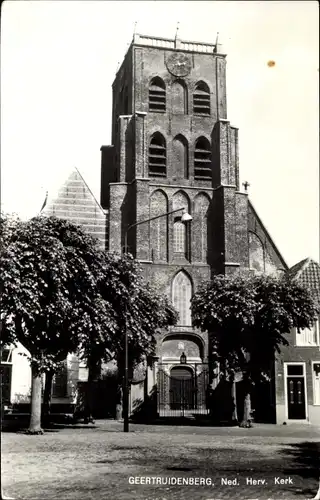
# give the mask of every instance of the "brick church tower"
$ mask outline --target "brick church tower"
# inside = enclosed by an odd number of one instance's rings
[[[179,313],[179,325],[159,338],[157,355],[166,375],[180,377],[196,377],[196,365],[204,365],[208,359],[208,336],[194,330],[191,325],[190,298],[200,282],[209,279],[212,274],[228,274],[240,269],[263,271],[287,267],[249,202],[247,194],[239,191],[238,130],[231,126],[227,118],[226,79],[226,57],[220,45],[188,42],[135,35],[122,64],[116,75],[113,88],[112,146],[102,146],[101,205],[108,210],[108,250],[119,253],[123,252],[127,231],[128,250],[139,260],[147,279],[161,291],[168,294]],[[168,215],[127,230],[131,224],[174,211]],[[186,223],[181,222],[182,208],[192,215],[192,222]],[[186,357],[184,372],[181,357],[182,352]]]

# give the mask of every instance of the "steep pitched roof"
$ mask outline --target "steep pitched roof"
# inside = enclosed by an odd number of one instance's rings
[[[102,247],[105,248],[106,242],[107,214],[100,205],[89,188],[79,171],[75,168],[68,178],[59,190],[58,194],[52,199],[49,197],[41,212],[43,215],[54,216],[68,220],[73,223],[82,226],[87,232],[100,241]]]
[[[290,268],[287,273],[290,277],[294,278],[298,278],[303,269],[304,269],[309,262],[310,260],[310,258],[305,258]]]
[[[249,198],[248,202],[249,212],[249,231],[254,230],[264,243],[268,252],[272,257],[275,263],[277,262],[279,267],[286,271],[288,270],[288,266],[269,233],[262,221],[258,215],[252,203]]]
[[[310,258],[306,258],[296,264],[288,270],[288,274],[291,278],[296,279],[300,283],[311,291],[320,306],[320,267],[318,263]]]

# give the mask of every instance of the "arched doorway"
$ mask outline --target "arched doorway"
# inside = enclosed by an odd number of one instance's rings
[[[170,409],[173,410],[183,411],[186,410],[192,410],[194,406],[194,380],[193,373],[192,369],[187,367],[181,366],[176,366],[171,369],[170,376]]]

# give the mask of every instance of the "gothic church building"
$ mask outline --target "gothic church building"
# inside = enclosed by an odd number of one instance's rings
[[[146,409],[148,417],[202,417],[210,413],[210,420],[230,420],[233,402],[237,402],[239,419],[241,419],[241,378],[231,387],[218,382],[210,368],[209,336],[193,328],[190,311],[190,299],[200,283],[215,274],[286,272],[313,291],[320,302],[320,265],[308,258],[289,269],[239,183],[238,130],[228,122],[226,102],[226,56],[221,45],[189,42],[135,35],[113,84],[112,145],[101,147],[101,206],[79,172],[75,170],[61,187],[58,194],[49,199],[42,213],[66,219],[81,226],[99,241],[102,248],[120,254],[129,250],[139,262],[146,279],[169,297],[179,313],[178,325],[158,335],[155,356],[135,369],[132,378],[130,397],[130,414]],[[320,423],[320,336],[318,319],[313,328],[301,332],[289,331],[289,346],[282,350],[270,367],[271,383],[261,384],[252,395],[252,403],[257,421]],[[3,350],[1,358],[2,384],[2,403],[27,412],[30,404],[31,370],[22,345]],[[71,353],[65,361],[64,366],[54,377],[52,395],[53,412],[71,412],[77,402],[77,389],[85,386],[88,375],[86,363]],[[114,416],[114,393],[107,375],[115,368],[108,365],[103,368],[93,396],[95,417]],[[192,220],[186,223],[184,213],[191,215]]]
[[[107,250],[117,252],[130,251],[141,264],[146,279],[170,297],[179,314],[179,324],[158,338],[157,352],[151,368],[147,370],[149,391],[157,383],[163,409],[179,409],[181,395],[173,381],[179,379],[198,380],[198,387],[208,384],[204,377],[209,354],[207,336],[191,327],[190,299],[200,282],[209,279],[214,274],[230,274],[240,270],[250,272],[269,272],[287,271],[287,266],[248,199],[248,194],[240,190],[239,175],[238,130],[229,123],[227,115],[226,58],[221,45],[188,42],[135,35],[113,84],[112,146],[102,146],[101,205],[108,213]],[[200,409],[205,407],[204,388],[198,395]],[[183,209],[192,216],[192,221],[184,223],[182,219]],[[188,396],[187,408],[196,409],[192,396]],[[158,216],[162,217],[128,228],[133,224]]]

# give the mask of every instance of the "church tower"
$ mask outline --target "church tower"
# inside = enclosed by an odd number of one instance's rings
[[[226,79],[226,56],[221,45],[166,39],[135,35],[121,66],[116,75],[113,86],[112,146],[102,146],[101,206],[109,211],[107,250],[120,253],[127,249],[140,262],[147,280],[169,296],[179,313],[179,325],[159,338],[157,355],[162,366],[167,363],[164,373],[168,375],[174,370],[181,370],[181,354],[186,355],[188,369],[193,366],[191,376],[195,379],[196,364],[208,362],[208,340],[206,335],[194,330],[191,323],[190,298],[201,281],[210,279],[212,274],[229,274],[240,268],[250,270],[248,225],[250,221],[257,226],[255,214],[251,214],[247,194],[239,191],[238,130],[231,126],[227,118]],[[184,208],[192,217],[192,222],[184,223],[181,219]],[[128,228],[132,225],[158,216],[153,220]],[[257,243],[256,254],[260,251]]]
[[[238,141],[238,130],[230,126],[227,117],[226,94],[226,58],[219,44],[203,44],[135,35],[132,43],[117,74],[113,84],[112,146],[102,146],[102,207],[109,209],[109,249],[119,252],[123,251],[126,228],[135,222],[183,207],[192,215],[193,220],[189,227],[181,223],[181,213],[176,213],[128,231],[128,248],[139,261],[152,267],[148,272],[152,274],[156,268],[166,273],[178,266],[183,266],[192,274],[195,266],[200,277],[209,277],[210,271],[224,273],[240,266],[249,267],[247,245],[243,244],[248,232],[244,223],[236,224],[247,208],[247,195],[239,192]]]

